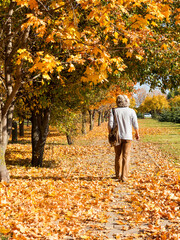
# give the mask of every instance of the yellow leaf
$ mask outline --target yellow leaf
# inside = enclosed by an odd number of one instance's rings
[[[17,54],[18,52],[18,55],[16,63],[18,66],[21,62],[21,60],[26,60],[31,63],[33,62],[32,58],[29,52],[25,49],[18,49]]]
[[[0,227],[0,233],[4,234],[8,234],[11,230],[9,229],[3,228],[5,227]]]
[[[126,44],[128,40],[127,38],[123,38],[122,41],[122,42]]]
[[[90,237],[86,235],[84,235],[80,237],[83,239],[90,239]]]
[[[136,58],[141,61],[143,58],[141,55],[136,55]]]
[[[114,36],[117,40],[119,35],[117,32],[116,33],[115,31]]]
[[[61,72],[63,68],[63,66],[58,66],[57,69],[58,72]]]
[[[25,0],[15,0],[15,1],[17,4],[18,5],[24,6],[28,7],[28,2]]]
[[[73,212],[69,211],[65,214],[69,217],[72,217],[73,216]]]
[[[153,21],[152,20],[151,25],[156,26],[158,25]]]
[[[48,80],[50,80],[51,79],[49,75],[50,74],[45,73],[41,76],[44,76],[42,77]]]
[[[118,40],[117,39],[113,39],[114,44],[118,44]]]
[[[161,49],[167,50],[167,46],[168,47],[165,43],[161,46]]]

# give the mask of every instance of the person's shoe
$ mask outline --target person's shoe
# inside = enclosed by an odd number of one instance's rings
[[[127,181],[127,179],[125,178],[121,178],[121,181],[124,183],[128,182]]]
[[[119,177],[115,176],[113,177],[111,178],[113,179],[119,179]]]

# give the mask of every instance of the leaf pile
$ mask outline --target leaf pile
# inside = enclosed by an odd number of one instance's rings
[[[0,233],[6,236],[10,239],[47,239],[51,240],[68,239],[108,239],[108,229],[107,225],[109,212],[118,216],[115,223],[122,233],[113,237],[117,239],[150,239],[178,240],[179,236],[180,220],[180,181],[179,170],[175,168],[168,160],[168,156],[152,144],[139,142],[134,142],[132,149],[132,158],[131,169],[128,183],[119,183],[112,178],[114,175],[114,152],[107,142],[107,124],[103,123],[100,127],[96,127],[85,136],[80,136],[72,147],[64,144],[65,139],[52,129],[51,133],[48,139],[45,151],[44,168],[34,168],[29,165],[31,154],[31,148],[29,136],[22,139],[27,144],[9,144],[7,153],[8,167],[11,177],[10,185],[0,184],[0,198],[1,202],[0,207]],[[152,131],[153,135],[155,131],[153,127]]]
[[[94,239],[101,238],[102,233],[97,233],[96,236],[92,232],[96,229],[102,229],[101,223],[106,222],[107,218],[106,214],[115,184],[112,179],[108,177],[112,171],[108,165],[104,158],[108,151],[106,147],[93,145],[85,145],[86,138],[90,143],[92,132],[83,139],[85,146],[76,144],[73,146],[61,145],[62,138],[55,134],[50,135],[47,144],[45,152],[45,164],[43,168],[34,168],[29,166],[31,149],[30,143],[22,144],[9,144],[7,156],[11,180],[9,186],[1,183],[0,188],[1,209],[0,214],[1,221],[0,226],[0,233],[6,235],[11,239],[62,239],[66,237],[70,239]],[[101,132],[106,131],[106,126],[102,126],[101,131],[94,130],[101,136]],[[28,163],[24,166],[20,166],[27,161]]]
[[[122,202],[118,206],[114,205],[113,209],[118,215],[118,219],[117,224],[121,226],[122,233],[118,236],[122,239],[162,239],[166,240],[172,239],[177,240],[179,239],[180,219],[180,180],[179,169],[175,169],[173,165],[166,160],[166,156],[151,144],[139,142],[133,145],[132,167],[128,182],[125,186],[121,186],[118,188],[120,197]],[[128,233],[132,231],[130,237]]]

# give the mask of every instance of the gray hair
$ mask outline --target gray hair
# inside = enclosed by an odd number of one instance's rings
[[[130,103],[129,98],[125,95],[118,95],[116,99],[116,103],[118,107],[129,107]]]

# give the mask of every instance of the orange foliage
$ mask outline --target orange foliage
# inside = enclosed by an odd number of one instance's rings
[[[80,12],[73,4],[65,3],[63,0],[53,1],[49,5],[44,1],[28,0],[14,0],[18,5],[29,9],[27,16],[28,21],[22,24],[22,30],[31,26],[39,37],[45,39],[47,43],[55,43],[60,44],[62,49],[66,52],[73,50],[73,54],[70,54],[66,63],[62,63],[67,66],[67,62],[69,63],[69,72],[76,70],[73,63],[84,64],[84,61],[88,59],[91,63],[91,66],[87,66],[85,74],[82,78],[82,81],[91,81],[95,84],[106,80],[109,73],[115,73],[123,72],[126,68],[123,58],[116,56],[112,57],[108,49],[113,41],[115,46],[120,42],[124,45],[123,50],[128,58],[133,58],[143,62],[145,53],[143,45],[146,40],[150,41],[154,40],[153,35],[158,33],[154,31],[153,27],[157,25],[159,21],[169,21],[172,11],[170,4],[166,0],[165,2],[141,0],[133,1],[126,1],[116,0],[110,1],[105,4],[98,0],[77,0],[78,4],[82,11]],[[34,56],[33,65],[30,71],[42,70],[44,79],[49,79],[48,71],[53,71],[53,69],[64,69],[58,61],[54,61],[53,56],[49,56],[55,64],[49,65],[44,73],[44,68],[47,64],[43,64],[45,56]],[[96,22],[96,24],[85,26],[81,30],[77,27],[81,20],[81,14],[84,10],[87,14],[87,19]],[[132,9],[143,6],[144,3],[146,6],[146,15],[136,14]],[[103,31],[106,36],[104,40],[101,39],[99,31]],[[161,50],[167,50],[168,44],[162,43]],[[58,13],[58,17],[52,18],[54,13]],[[176,24],[179,23],[177,14],[176,19]],[[123,14],[127,16],[125,21]],[[20,57],[22,59],[29,60],[26,58]],[[44,15],[44,12],[49,13]]]
[[[156,148],[150,144],[134,143],[132,159],[133,163],[129,178],[129,183],[123,186],[111,178],[114,173],[114,154],[112,149],[107,142],[107,123],[103,123],[100,127],[96,127],[85,136],[79,136],[74,146],[68,146],[64,144],[65,139],[52,128],[49,135],[45,151],[44,168],[34,168],[29,166],[29,161],[31,156],[30,137],[30,132],[26,131],[26,136],[20,139],[20,144],[9,144],[7,155],[9,172],[11,176],[11,180],[9,184],[0,183],[0,205],[1,209],[0,216],[1,220],[0,227],[0,232],[7,236],[13,236],[9,239],[62,239],[66,236],[78,239],[106,239],[106,231],[104,225],[108,220],[107,211],[118,212],[118,219],[116,224],[122,225],[122,232],[135,226],[142,230],[142,222],[145,224],[143,231],[135,236],[145,238],[150,235],[160,239],[170,239],[172,235],[175,237],[171,239],[177,239],[179,213],[178,208],[179,190],[179,172],[169,163],[165,160],[165,156]],[[122,202],[123,206],[116,206],[117,197],[114,191],[115,187],[120,193],[129,192],[124,197]],[[164,218],[168,220],[168,228],[161,227],[161,222]],[[149,129],[146,133],[154,134],[155,129]],[[115,204],[110,206],[110,201]],[[156,133],[161,131],[157,129]]]

